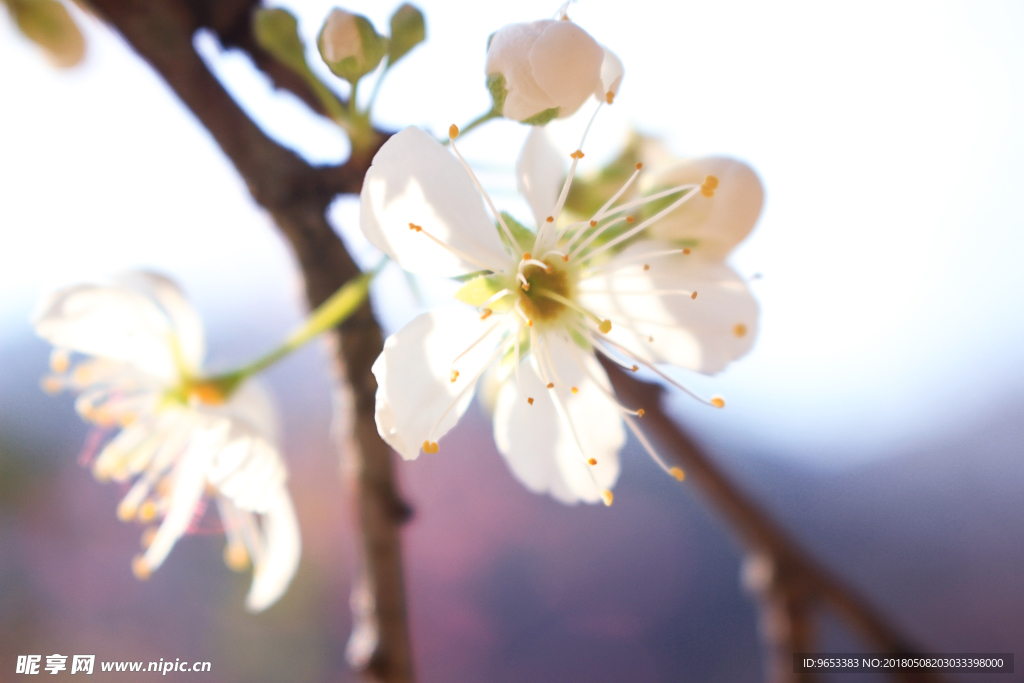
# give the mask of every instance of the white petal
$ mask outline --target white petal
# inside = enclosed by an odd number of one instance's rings
[[[57,347],[112,360],[128,363],[143,371],[168,383],[176,382],[178,370],[171,342],[174,332],[168,319],[153,301],[129,289],[91,285],[79,285],[55,292],[40,302],[33,314],[32,319],[36,332]]]
[[[410,272],[447,276],[455,276],[485,269],[500,271],[510,266],[510,259],[503,246],[495,225],[485,212],[481,197],[464,167],[451,153],[425,132],[415,127],[409,127],[391,137],[376,155],[363,183],[360,225],[368,240]],[[457,252],[448,251],[425,235],[410,228],[411,222]]]
[[[501,73],[505,78],[507,93],[502,114],[507,118],[521,121],[558,105],[536,82],[529,59],[530,49],[547,26],[554,22],[550,20],[506,25],[492,36],[488,49],[485,71],[488,76]]]
[[[600,77],[600,86],[594,93],[595,97],[602,102],[608,102],[608,94],[611,93],[614,98],[618,93],[624,73],[624,67],[620,59],[611,51],[604,47],[604,56],[601,68]]]
[[[226,403],[219,405],[211,405],[203,404],[197,407],[198,411],[204,414],[227,417],[236,423],[240,423],[270,443],[275,444],[279,443],[280,421],[278,411],[271,394],[258,379],[253,378],[246,381],[239,387]]]
[[[700,258],[697,254],[652,258],[647,263],[649,270],[644,270],[645,261],[635,259],[643,254],[667,250],[671,247],[665,243],[640,241],[626,249],[604,270],[580,283],[580,302],[599,317],[612,320],[612,330],[607,337],[629,349],[640,358],[653,362],[664,362],[712,375],[725,368],[728,363],[746,354],[752,346],[757,333],[758,306],[745,281],[725,264]],[[699,293],[694,300],[689,293],[694,291]]]
[[[528,135],[517,163],[517,184],[520,192],[528,202],[534,215],[535,226],[539,229],[547,217],[552,215],[566,174],[566,163],[550,141],[544,127],[534,125]]]
[[[536,84],[560,107],[559,118],[566,117],[574,113],[599,86],[604,52],[600,45],[585,31],[571,21],[553,21],[548,23],[531,48],[529,58]]]
[[[500,329],[496,330],[455,363],[455,359],[497,322],[491,318],[483,322],[474,310],[463,307],[439,308],[421,315],[386,340],[383,351],[374,364],[372,370],[378,382],[376,413],[377,426],[382,438],[404,458],[410,461],[418,456],[424,441],[436,441],[455,425],[470,403],[477,378],[493,358],[499,341]],[[459,373],[453,383],[453,369]]]
[[[648,228],[647,234],[652,238],[675,242],[694,242],[694,249],[709,258],[725,259],[726,254],[749,234],[759,218],[764,198],[763,186],[754,170],[742,162],[724,157],[708,157],[683,161],[643,178],[644,187],[649,192],[685,184],[701,184],[708,175],[714,175],[720,182],[712,197],[706,197],[699,193],[677,209]]]
[[[116,277],[116,282],[145,296],[156,303],[171,322],[183,359],[191,371],[196,371],[201,367],[205,352],[205,335],[202,321],[197,311],[185,297],[176,283],[164,276],[149,271],[132,271]]]
[[[229,428],[226,420],[209,429],[195,431],[192,439],[182,456],[174,472],[174,484],[167,513],[144,556],[145,563],[151,571],[160,566],[176,542],[186,531],[192,519],[196,507],[202,496],[206,482],[205,472],[209,461],[221,447]]]
[[[261,520],[262,524],[263,545],[260,559],[254,568],[253,581],[246,602],[247,609],[252,612],[262,611],[278,600],[287,588],[297,569],[301,554],[301,543],[299,527],[292,501],[286,489],[282,487],[271,502]]]
[[[583,450],[582,455],[565,416],[561,414],[551,394],[530,363],[521,365],[521,380],[525,397],[514,378],[507,379],[498,396],[494,413],[494,431],[495,441],[517,479],[533,492],[549,494],[564,503],[601,501],[601,491],[613,487],[619,473],[618,452],[626,439],[619,409],[582,370],[571,355],[575,353],[591,375],[607,389],[609,380],[591,353],[571,349],[568,342],[553,334],[547,334],[547,347],[559,380],[579,389],[577,395],[562,387],[559,394]],[[584,457],[597,459],[597,466],[585,464]],[[527,397],[535,398],[533,405],[528,404]]]

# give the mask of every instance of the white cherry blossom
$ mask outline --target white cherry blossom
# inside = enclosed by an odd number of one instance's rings
[[[85,420],[121,431],[104,446],[92,466],[97,479],[133,483],[117,508],[118,518],[154,524],[143,533],[144,552],[133,559],[132,570],[142,580],[160,566],[178,539],[188,531],[207,494],[215,500],[227,538],[224,561],[233,569],[255,568],[246,604],[250,611],[261,611],[279,599],[297,569],[301,545],[295,512],[285,484],[287,473],[276,445],[278,419],[269,398],[252,379],[242,384],[228,398],[216,384],[200,378],[205,346],[203,326],[197,314],[171,280],[149,273],[135,271],[108,285],[78,285],[54,292],[41,301],[32,318],[37,333],[56,346],[51,358],[52,374],[43,380],[47,391],[70,390],[78,394],[75,408]]]
[[[607,375],[596,357],[598,353],[634,371],[643,366],[676,384],[658,368],[666,363],[710,374],[749,351],[756,333],[758,308],[743,279],[722,262],[719,245],[705,251],[703,239],[684,247],[646,238],[650,227],[697,197],[715,194],[718,181],[714,176],[616,204],[641,173],[640,168],[600,210],[585,220],[569,220],[561,211],[582,152],[577,150],[563,185],[564,166],[540,127],[532,129],[517,166],[519,187],[533,210],[539,230],[530,231],[498,211],[455,146],[458,130],[452,126],[450,151],[420,129],[410,127],[393,136],[380,150],[366,176],[361,197],[361,228],[371,241],[409,272],[467,279],[457,298],[474,306],[454,305],[425,312],[387,340],[373,370],[379,384],[375,417],[382,437],[406,460],[439,450],[438,441],[466,411],[478,382],[487,372],[496,373],[499,386],[493,405],[495,441],[516,477],[532,491],[547,493],[564,502],[612,500],[610,489],[619,475],[618,455],[628,426],[662,467],[681,479],[682,471],[663,464],[636,426],[643,409],[620,405],[613,397]],[[634,216],[657,200],[669,203],[645,218]],[[720,408],[725,403],[717,397],[707,402]]]

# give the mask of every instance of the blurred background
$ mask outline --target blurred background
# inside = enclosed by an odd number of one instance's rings
[[[627,72],[619,98],[594,123],[583,173],[615,155],[633,126],[685,155],[726,154],[747,160],[761,174],[767,197],[760,225],[731,261],[748,276],[762,308],[760,337],[751,354],[714,378],[678,374],[699,392],[725,394],[729,409],[715,412],[679,396],[670,404],[679,421],[822,562],[842,576],[927,652],[1009,652],[1024,641],[1024,268],[1024,42],[1024,5],[1018,2],[816,2],[614,3],[584,0],[569,7],[570,16],[621,57]],[[96,483],[78,461],[95,434],[74,415],[71,397],[47,397],[38,388],[49,350],[30,330],[28,315],[41,291],[133,268],[155,268],[179,281],[207,321],[210,369],[234,367],[275,345],[304,314],[295,261],[211,138],[123,41],[77,8],[72,9],[87,37],[87,57],[75,70],[55,71],[0,13],[0,680],[13,680],[17,654],[95,653],[98,660],[210,660],[216,681],[354,681],[343,663],[355,539],[329,431],[331,409],[325,352],[315,343],[266,373],[284,418],[284,448],[303,533],[304,559],[292,587],[278,605],[255,617],[242,609],[249,578],[226,570],[216,534],[186,537],[148,583],[136,582],[129,569],[142,529],[116,521],[117,485]],[[739,586],[741,549],[695,488],[668,478],[630,441],[613,507],[567,507],[529,493],[514,481],[495,449],[486,411],[475,406],[446,440],[445,453],[398,466],[403,488],[416,511],[404,545],[414,645],[421,681],[758,681],[763,675],[755,608]],[[377,123],[391,129],[413,124],[435,131],[467,122],[490,107],[482,76],[486,36],[506,23],[552,16],[558,6],[535,1],[484,4],[423,1],[429,39],[393,69],[378,96]],[[315,163],[339,162],[348,155],[345,137],[287,95],[275,93],[247,61],[201,33],[195,43],[212,69],[266,132]],[[526,128],[500,121],[468,135],[461,147],[501,206],[528,216],[514,195],[513,165]],[[399,272],[387,270],[375,284],[374,302],[387,332],[396,331],[423,306]],[[335,226],[364,266],[378,258],[358,233],[358,202],[342,198],[331,208]],[[291,2],[310,47],[332,3]],[[826,618],[820,651],[858,651],[863,645]],[[385,30],[394,5],[361,1],[347,5]],[[550,126],[556,139],[574,146],[586,121],[578,116]],[[416,286],[426,304],[446,295],[450,285],[419,279]],[[1022,673],[973,678],[1024,681]]]

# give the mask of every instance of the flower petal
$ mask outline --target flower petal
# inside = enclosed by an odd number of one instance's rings
[[[763,205],[764,193],[761,182],[752,168],[740,161],[724,157],[708,157],[682,161],[646,177],[643,183],[644,193],[685,184],[701,184],[708,175],[714,175],[720,181],[712,197],[707,197],[700,193],[647,229],[651,238],[674,242],[693,243],[693,248],[709,258],[722,259],[748,235],[758,220]]]
[[[261,555],[254,567],[253,580],[246,601],[246,608],[252,612],[260,612],[278,600],[287,588],[297,569],[301,554],[301,540],[298,522],[292,502],[287,490],[282,487],[270,503],[261,520],[263,541]]]
[[[699,257],[696,253],[657,257],[644,261],[643,255],[669,250],[670,244],[642,241],[633,244],[616,257],[605,269],[580,283],[580,303],[599,317],[613,321],[608,338],[624,346],[639,358],[652,362],[667,363],[709,374],[718,373],[730,362],[746,354],[752,346],[757,333],[758,306],[745,281],[726,265]],[[698,297],[690,298],[695,290]]]
[[[455,425],[470,403],[478,377],[494,358],[499,342],[503,321],[481,321],[475,311],[462,307],[439,308],[421,315],[385,341],[384,348],[372,368],[378,383],[376,402],[376,421],[381,437],[406,460],[416,459],[425,440],[435,442]],[[491,332],[456,362],[456,358],[492,328]]]
[[[593,93],[599,101],[611,103],[609,96],[610,94],[612,101],[618,93],[624,74],[624,67],[620,59],[610,50],[604,47],[604,56],[601,68],[599,88]]]
[[[146,271],[132,271],[116,277],[117,284],[142,294],[157,304],[170,321],[183,358],[191,371],[196,372],[201,367],[205,352],[205,334],[202,321],[197,311],[185,297],[176,283],[162,275]]]
[[[32,315],[32,321],[37,333],[57,347],[112,360],[128,363],[148,374],[170,383],[176,382],[178,369],[171,342],[174,332],[169,320],[153,301],[138,293],[125,288],[91,285],[79,285],[54,292],[42,300]]]
[[[560,107],[559,118],[564,118],[574,113],[599,86],[604,55],[604,50],[587,32],[571,21],[549,21],[529,51],[529,60],[536,83]]]
[[[547,217],[553,214],[566,172],[564,161],[551,142],[543,126],[532,126],[517,162],[517,184],[520,192],[528,202],[534,215],[535,225],[539,230]]]
[[[409,127],[391,137],[376,155],[363,183],[360,225],[368,240],[395,260],[402,268],[411,272],[450,277],[486,269],[501,271],[508,267],[511,260],[504,248],[494,222],[487,217],[480,196],[466,170],[452,154],[420,128]],[[436,243],[423,233],[410,228],[412,223],[453,249],[455,253]]]
[[[521,365],[522,394],[516,381],[510,377],[502,386],[494,409],[494,435],[496,443],[516,478],[531,491],[549,494],[563,503],[599,502],[602,490],[613,486],[619,475],[618,452],[626,440],[620,410],[601,390],[594,380],[607,390],[609,386],[607,376],[591,353],[583,351],[556,334],[546,334],[545,348],[559,380],[579,390],[575,395],[564,386],[548,390],[531,362]],[[556,390],[566,411],[563,415],[552,396]],[[597,466],[586,465],[584,458],[596,458]],[[590,377],[580,368],[582,363]],[[533,404],[528,403],[527,398],[534,398]]]

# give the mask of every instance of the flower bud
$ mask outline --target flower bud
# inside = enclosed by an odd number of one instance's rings
[[[544,20],[535,22],[507,25],[494,34],[489,43],[485,70],[496,109],[508,118],[539,125],[552,119],[565,117],[574,113],[590,95],[602,90],[602,65],[605,59],[605,50],[585,31],[570,21]]]
[[[370,22],[364,17],[336,8],[330,13],[318,37],[318,46],[322,57],[334,74],[353,83],[377,67],[387,50],[387,40],[378,34]]]

